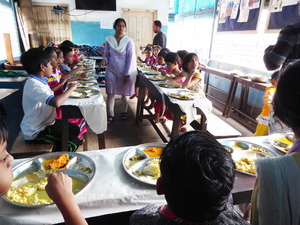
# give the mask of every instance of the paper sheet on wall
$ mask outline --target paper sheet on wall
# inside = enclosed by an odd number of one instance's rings
[[[241,0],[240,5],[240,12],[239,17],[237,22],[247,22],[249,17],[249,10],[250,12],[249,5],[249,0]]]
[[[103,29],[113,29],[113,24],[114,20],[112,19],[101,19],[100,24],[100,28]]]
[[[230,19],[236,19],[237,17],[237,15],[240,3],[240,0],[234,0],[234,2],[231,14]]]
[[[219,23],[225,23],[226,21],[226,14],[227,4],[228,0],[222,0],[220,10]]]
[[[270,8],[270,12],[278,12],[282,11],[283,4],[283,0],[272,0],[271,6]]]
[[[259,8],[260,4],[260,0],[250,0],[249,3],[249,9],[254,9]]]
[[[296,5],[298,4],[298,0],[283,0],[283,5],[282,3],[283,7],[285,6]]]

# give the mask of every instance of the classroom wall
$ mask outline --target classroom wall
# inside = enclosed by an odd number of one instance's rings
[[[65,4],[69,5],[71,23],[72,37],[72,41],[77,44],[100,45],[105,42],[105,37],[114,34],[114,29],[101,29],[101,20],[109,20],[113,21],[117,18],[122,17],[122,9],[125,8],[136,9],[157,10],[157,19],[161,21],[163,25],[162,31],[166,33],[168,24],[168,18],[169,0],[141,0],[117,0],[117,11],[103,11],[81,10],[75,10],[75,0],[32,0],[32,2],[44,3],[49,4]]]

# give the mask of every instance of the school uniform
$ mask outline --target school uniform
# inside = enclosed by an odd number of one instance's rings
[[[25,140],[32,141],[52,143],[56,144],[59,150],[61,149],[62,131],[62,120],[55,120],[56,114],[56,109],[49,105],[50,101],[55,97],[47,82],[47,78],[42,78],[36,75],[30,74],[25,84],[23,92],[22,104],[24,113],[24,116],[21,123],[21,128],[23,136]],[[79,132],[79,128],[73,124],[69,124],[69,141],[68,143],[70,151],[76,151],[80,143],[80,139],[77,138]]]

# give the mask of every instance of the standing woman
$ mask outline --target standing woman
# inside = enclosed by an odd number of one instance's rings
[[[134,94],[134,86],[137,73],[136,59],[134,45],[132,39],[125,35],[126,25],[126,21],[122,18],[118,18],[114,23],[113,27],[115,30],[115,35],[107,37],[106,40],[104,59],[100,62],[100,66],[107,65],[106,70],[105,78],[106,82],[107,104],[107,109],[108,113],[107,123],[110,124],[114,119],[114,106],[115,102],[114,95],[122,95],[122,111],[121,120],[128,120],[128,113],[127,113],[129,97]]]

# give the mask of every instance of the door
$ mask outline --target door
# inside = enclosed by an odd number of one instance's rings
[[[127,24],[127,35],[131,38],[132,38],[135,44],[136,54],[137,56],[141,55],[141,49],[147,45],[147,44],[151,44],[153,43],[154,33],[152,28],[153,24],[153,21],[156,20],[156,14],[157,14],[156,10],[135,10],[123,9],[123,17],[125,20]]]

